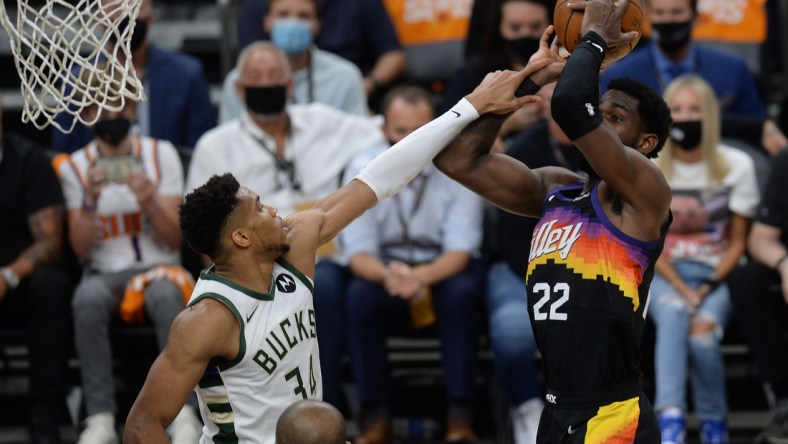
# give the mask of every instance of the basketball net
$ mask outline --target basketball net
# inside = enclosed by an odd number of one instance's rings
[[[5,9],[4,2],[0,1],[0,23],[9,35],[11,48],[20,79],[23,102],[22,122],[31,122],[40,130],[51,124],[66,133],[71,132],[78,121],[88,125],[94,124],[102,110],[120,111],[128,100],[140,101],[145,99],[142,85],[134,70],[129,45],[142,0],[103,0],[65,0],[45,0],[45,5],[38,10],[28,5],[27,0],[18,0],[16,23],[12,22]],[[100,110],[88,122],[81,116],[81,110],[96,104]],[[63,111],[73,117],[63,125],[53,119]]]

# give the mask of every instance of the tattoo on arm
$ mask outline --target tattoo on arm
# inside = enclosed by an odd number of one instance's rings
[[[61,252],[63,237],[63,222],[64,214],[62,206],[57,205],[43,208],[28,217],[28,223],[34,242],[31,246],[22,252],[19,259],[24,259],[32,265],[34,269],[42,265],[49,264],[58,260]]]

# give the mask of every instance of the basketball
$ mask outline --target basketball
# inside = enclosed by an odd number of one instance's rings
[[[554,25],[560,45],[570,53],[576,48],[582,38],[581,31],[583,16],[583,10],[575,11],[566,6],[569,0],[557,0],[554,12]],[[618,60],[628,54],[637,44],[642,34],[643,22],[643,12],[640,0],[630,0],[621,22],[622,32],[638,31],[638,36],[627,44],[609,48],[606,57],[605,62]]]

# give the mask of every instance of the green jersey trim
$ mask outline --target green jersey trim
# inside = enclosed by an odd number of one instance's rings
[[[210,280],[219,282],[227,286],[245,294],[255,299],[267,301],[273,300],[274,296],[274,288],[273,284],[272,287],[268,294],[260,293],[242,286],[227,278],[208,271],[202,271],[200,274],[200,279],[205,280]]]
[[[236,357],[230,361],[219,365],[218,367],[223,370],[230,368],[240,362],[244,356],[246,351],[245,330],[245,324],[243,318],[234,305],[228,298],[216,293],[204,293],[193,299],[189,304],[189,307],[206,298],[214,299],[226,305],[236,317],[239,323],[240,328],[239,351]]]
[[[237,444],[239,440],[235,432],[234,423],[227,423],[225,424],[214,424],[218,427],[219,431],[212,439],[214,443],[219,444]]]
[[[299,270],[294,266],[285,260],[280,258],[276,260],[278,264],[290,272],[304,284],[308,289],[310,293],[314,293],[313,285],[309,278],[308,278]],[[272,289],[276,286],[272,286]]]

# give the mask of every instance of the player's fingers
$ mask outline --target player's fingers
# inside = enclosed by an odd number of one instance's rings
[[[517,77],[521,80],[523,80],[527,77],[536,72],[553,63],[553,61],[547,58],[530,63],[524,69],[517,73]]]
[[[554,38],[549,50],[550,52],[550,57],[556,62],[562,63],[566,62],[566,56],[562,55],[561,51],[562,47],[557,36]]]
[[[543,33],[540,39],[540,49],[543,48],[548,49],[550,45],[550,37],[554,32],[554,25],[549,25],[545,31]]]
[[[582,1],[580,2],[569,2],[564,5],[567,7],[575,11],[581,11],[585,9],[587,4],[587,1]]]
[[[531,103],[541,102],[542,98],[538,96],[534,95],[526,95],[528,96],[518,97],[520,98],[515,98],[515,105],[517,109],[521,108],[525,105]]]
[[[638,35],[638,31],[629,31],[631,32],[621,33],[620,37],[609,43],[609,47],[617,46],[627,44],[635,39]]]
[[[558,54],[558,49],[560,45],[559,40],[557,36],[554,36],[550,45],[550,51],[556,54]]]
[[[630,32],[622,33],[622,38],[626,41],[628,42],[633,40],[638,37],[639,34],[638,31],[628,31]]]
[[[488,84],[490,81],[494,74],[493,72],[488,72],[483,79],[479,86],[483,86]]]
[[[618,16],[623,16],[624,12],[628,6],[629,2],[629,0],[618,0],[615,4],[616,12]]]

